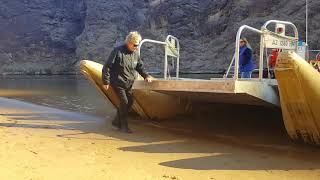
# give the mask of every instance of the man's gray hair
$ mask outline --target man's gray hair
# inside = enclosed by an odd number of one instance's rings
[[[127,43],[132,42],[134,44],[139,44],[142,39],[141,35],[136,31],[132,31],[134,32],[130,32],[127,36],[125,42]]]

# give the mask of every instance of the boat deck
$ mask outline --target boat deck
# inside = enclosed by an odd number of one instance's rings
[[[260,81],[257,79],[241,79],[237,80],[228,78],[213,78],[209,80],[197,79],[170,79],[172,80],[157,79],[150,83],[146,83],[141,80],[136,81],[133,88],[137,90],[149,90],[154,91],[187,99],[193,101],[204,102],[221,103],[244,104],[252,105],[273,106],[279,106],[279,99],[277,85],[277,81],[274,79],[267,79]]]

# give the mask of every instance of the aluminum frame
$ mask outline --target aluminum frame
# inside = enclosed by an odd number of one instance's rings
[[[166,38],[166,40],[164,42],[155,40],[147,39],[143,39],[140,43],[138,47],[139,56],[140,56],[141,50],[141,46],[145,43],[150,43],[163,45],[165,49],[165,53],[164,70],[164,79],[167,79],[168,69],[168,59],[167,57],[169,56],[167,51],[167,47],[171,41],[172,40],[174,40],[176,43],[177,54],[176,56],[177,60],[176,67],[176,76],[177,80],[179,77],[179,73],[180,55],[180,45],[179,40],[175,37],[171,35],[168,35]]]

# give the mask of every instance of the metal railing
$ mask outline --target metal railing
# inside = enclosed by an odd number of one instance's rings
[[[234,79],[236,80],[238,79],[239,69],[239,58],[240,44],[239,44],[242,32],[245,29],[247,29],[257,33],[262,34],[262,31],[259,30],[249,26],[245,25],[244,25],[240,27],[237,33],[236,38],[235,55],[234,54],[235,58],[234,75]]]
[[[275,36],[279,38],[296,41],[295,44],[295,52],[297,52],[298,46],[297,42],[298,40],[298,32],[297,28],[292,22],[275,20],[268,20],[261,28],[261,30],[263,33],[260,39],[260,52],[259,71],[259,80],[262,80],[263,78],[263,64],[264,48],[269,48],[264,44],[266,35],[271,35]],[[267,29],[267,26],[271,24],[278,24],[276,23],[287,25],[291,27],[294,31],[294,37],[282,35],[277,34]],[[287,48],[283,48],[281,49],[285,49]]]
[[[256,33],[260,34],[260,48],[259,69],[259,80],[263,79],[264,57],[264,49],[267,48],[274,48],[271,46],[266,44],[266,38],[273,38],[276,40],[284,40],[279,42],[284,42],[285,45],[288,45],[288,47],[285,46],[280,43],[281,49],[292,49],[292,48],[291,46],[290,48],[288,43],[293,42],[295,42],[294,47],[295,51],[297,51],[297,47],[298,47],[297,43],[298,39],[298,31],[296,27],[293,23],[285,21],[273,20],[268,20],[261,28],[261,30],[256,29],[252,27],[245,25],[241,26],[238,31],[236,36],[235,53],[233,58],[224,77],[227,78],[228,76],[233,63],[234,63],[234,77],[233,77],[236,81],[239,77],[238,78],[239,70],[239,53],[240,47],[239,43],[241,36],[242,32],[245,30],[249,30]],[[267,29],[268,24],[269,25],[273,23],[274,24],[278,23],[280,24],[287,25],[293,28],[294,32],[294,37],[283,35],[277,34]]]
[[[141,46],[145,43],[151,43],[163,45],[165,49],[165,53],[164,70],[164,79],[167,79],[168,77],[168,72],[170,73],[168,70],[168,56],[177,58],[176,63],[176,77],[178,80],[179,76],[179,70],[180,52],[180,47],[179,40],[175,37],[171,35],[166,36],[166,40],[164,42],[155,40],[147,39],[143,39],[140,43],[138,47],[139,55],[140,57],[141,50]]]
[[[320,50],[308,50],[308,55],[306,55],[310,58],[308,59],[307,59],[310,64],[319,72],[320,72]]]
[[[310,61],[308,60],[320,60],[320,50],[308,50],[307,54],[308,53],[307,57],[309,58],[306,60]]]
[[[228,68],[226,72],[223,77],[224,78],[228,78],[228,76],[229,74],[235,59],[235,55],[234,54],[231,62],[232,63],[230,63]]]

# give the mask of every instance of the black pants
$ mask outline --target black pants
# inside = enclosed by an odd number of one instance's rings
[[[132,106],[133,102],[133,98],[132,87],[131,85],[130,88],[125,88],[118,86],[113,86],[113,88],[115,91],[120,101],[120,105],[118,109],[118,115],[121,129],[128,129],[128,124],[127,119],[129,111]]]

